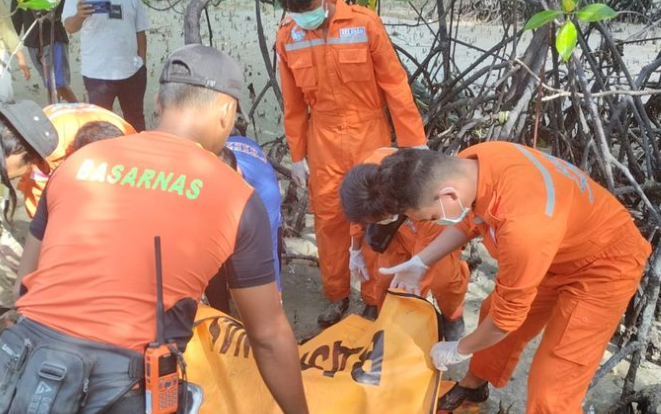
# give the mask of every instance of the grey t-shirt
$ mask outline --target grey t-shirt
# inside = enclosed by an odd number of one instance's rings
[[[149,27],[149,22],[141,1],[137,0],[111,0],[110,13],[101,13],[93,14],[84,21],[80,34],[81,38],[81,74],[88,78],[108,80],[122,80],[133,76],[143,65],[142,59],[137,55],[137,40],[136,33],[146,31]],[[77,0],[65,0],[62,16],[63,21],[77,13]]]

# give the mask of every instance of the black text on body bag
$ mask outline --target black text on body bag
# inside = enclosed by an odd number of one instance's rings
[[[8,412],[10,414],[69,414],[76,413],[82,405],[88,389],[90,372],[92,364],[81,354],[69,349],[53,345],[42,345],[37,348],[28,360],[22,375],[18,383],[19,392],[14,399]]]

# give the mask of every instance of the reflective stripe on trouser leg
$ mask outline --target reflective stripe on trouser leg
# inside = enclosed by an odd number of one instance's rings
[[[313,111],[308,135],[308,162],[310,170],[309,186],[311,206],[315,216],[315,229],[324,293],[328,300],[335,301],[348,297],[350,290],[349,256],[350,240],[350,225],[343,215],[339,195],[339,189],[344,174],[361,160],[389,141],[388,128],[382,111],[376,111],[366,118],[345,116],[341,118],[335,114],[324,116]]]

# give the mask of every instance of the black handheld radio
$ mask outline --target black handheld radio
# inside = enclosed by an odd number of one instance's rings
[[[162,269],[160,237],[156,235],[155,240],[157,296],[156,307],[157,331],[156,342],[150,343],[145,352],[144,358],[145,364],[146,414],[169,414],[176,413],[178,409],[179,377],[177,368],[178,358],[176,351],[176,346],[166,343],[164,336],[164,315]]]

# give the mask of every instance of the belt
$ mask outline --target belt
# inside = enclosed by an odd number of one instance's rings
[[[340,124],[348,122],[364,121],[381,118],[385,118],[385,108],[373,109],[366,109],[368,108],[354,111],[335,111],[329,112],[313,110],[311,112],[311,119],[325,124]]]
[[[24,316],[20,316],[15,324],[25,328],[29,332],[43,340],[47,340],[55,342],[59,342],[67,346],[76,348],[86,352],[102,354],[102,357],[111,358],[118,364],[127,363],[127,368],[126,372],[129,378],[134,379],[144,379],[144,357],[139,353],[113,345],[98,342],[75,337],[65,334]]]

